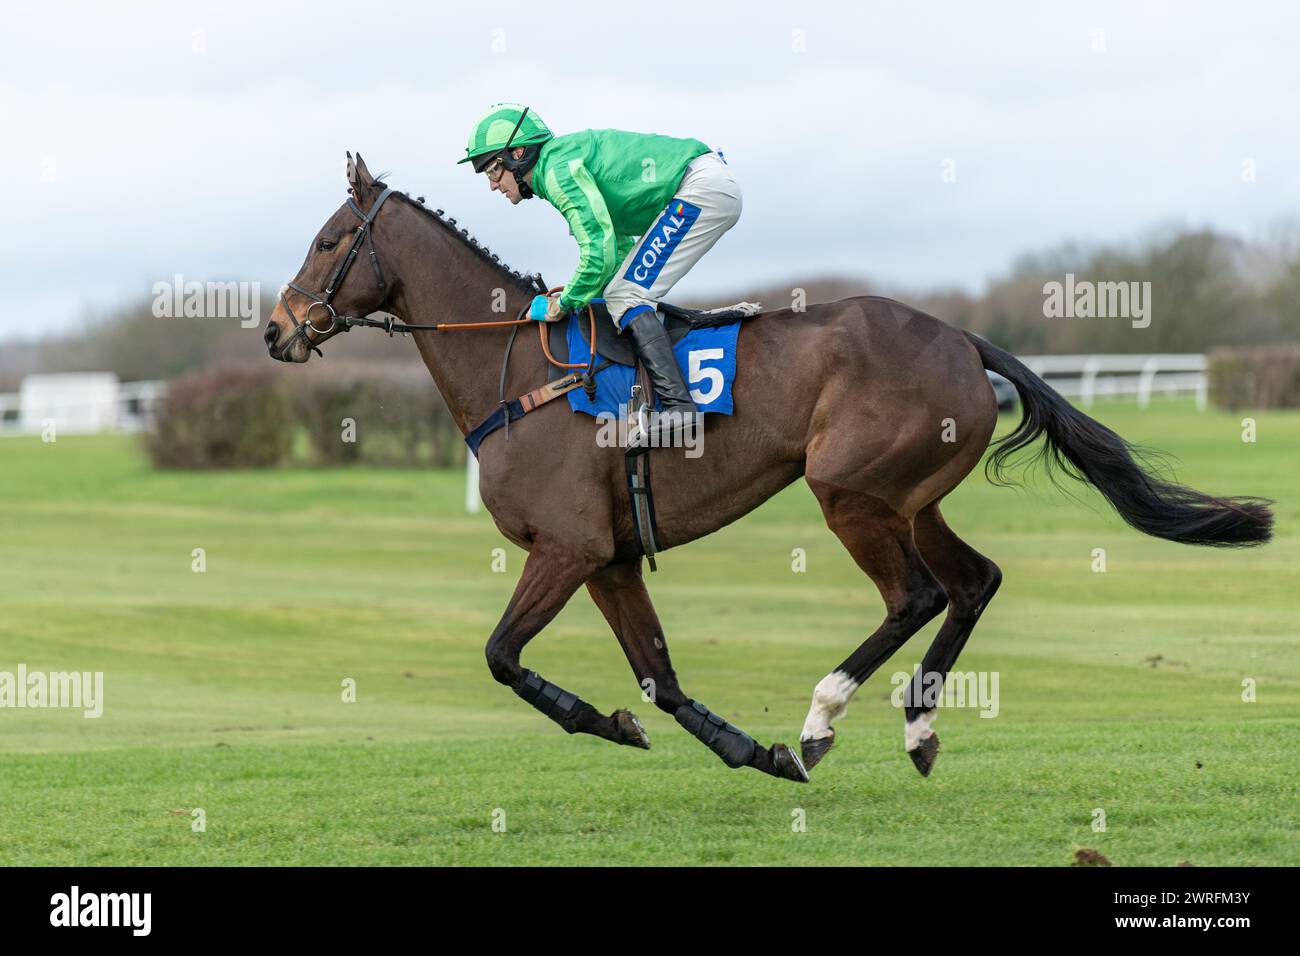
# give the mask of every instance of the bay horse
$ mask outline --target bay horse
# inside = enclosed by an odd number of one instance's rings
[[[732,767],[745,766],[802,783],[835,742],[834,726],[859,686],[928,621],[947,611],[919,673],[946,678],[1002,579],[998,566],[964,542],[944,523],[940,503],[973,469],[989,447],[998,415],[986,369],[1008,378],[1019,392],[1024,414],[1017,428],[996,442],[986,468],[997,481],[1010,456],[1040,439],[1046,467],[1095,487],[1130,526],[1154,537],[1196,545],[1245,546],[1264,543],[1271,535],[1270,501],[1246,497],[1215,497],[1169,482],[1147,470],[1133,446],[1065,401],[1012,354],[897,301],[870,296],[759,314],[740,327],[741,360],[733,385],[734,415],[709,422],[704,455],[690,459],[676,449],[653,450],[659,547],[678,546],[720,530],[802,476],[818,499],[825,521],[882,595],[884,621],[815,687],[798,752],[779,742],[766,748],[682,690],[642,575],[642,553],[625,482],[623,450],[596,442],[597,422],[557,401],[485,439],[479,449],[481,498],[502,534],[529,554],[512,597],[485,647],[491,675],[570,732],[648,749],[649,741],[637,718],[625,709],[608,715],[521,665],[521,652],[584,584],[614,632],[637,679],[652,700]],[[505,329],[445,332],[525,309],[537,283],[507,268],[450,220],[372,177],[361,158],[348,156],[349,199],[321,226],[295,279],[284,287],[263,336],[272,358],[301,364],[348,324],[337,319],[382,311],[429,330],[413,333],[418,350],[458,427],[467,434],[499,406],[500,395],[519,396],[542,383],[543,343],[523,335],[502,381],[498,381],[506,340]],[[929,775],[936,756],[934,680],[909,684],[904,697],[905,749],[922,775]],[[360,255],[372,266],[350,268]]]

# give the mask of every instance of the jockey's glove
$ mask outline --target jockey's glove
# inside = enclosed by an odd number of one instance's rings
[[[560,296],[558,293],[553,295],[539,295],[535,296],[530,306],[528,315],[530,319],[543,322],[555,322],[563,317],[564,311],[560,303]]]

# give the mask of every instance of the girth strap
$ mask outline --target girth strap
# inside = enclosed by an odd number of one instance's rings
[[[658,550],[654,504],[650,476],[650,456],[646,447],[632,447],[625,452],[625,470],[634,526],[639,546],[646,557],[651,573],[657,571],[655,556]]]

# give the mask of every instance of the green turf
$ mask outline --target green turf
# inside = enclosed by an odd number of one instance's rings
[[[522,555],[499,537],[488,516],[464,514],[462,474],[353,469],[197,474],[152,472],[129,437],[0,440],[0,669],[105,671],[105,714],[96,721],[66,710],[0,710],[0,862],[11,864],[1069,864],[1077,847],[1097,848],[1118,865],[1300,864],[1300,630],[1297,598],[1300,414],[1258,414],[1258,442],[1240,441],[1240,417],[1158,402],[1148,411],[1108,404],[1095,413],[1122,433],[1178,456],[1178,477],[1208,491],[1278,498],[1278,540],[1251,553],[1185,548],[1132,533],[1088,494],[1083,508],[1038,481],[1023,491],[996,489],[974,476],[945,505],[950,525],[1003,568],[1005,581],[958,666],[1000,674],[1000,714],[944,709],[936,724],[944,746],[931,779],[921,779],[902,750],[902,715],[889,703],[890,674],[913,667],[939,623],[929,625],[856,695],[832,752],[805,787],[725,766],[645,702],[615,641],[583,592],[530,647],[525,663],[605,710],[633,706],[655,743],[649,753],[566,735],[490,679],[481,650],[517,579]],[[880,599],[822,523],[815,501],[801,482],[737,525],[666,556],[650,581],[685,689],[761,739],[796,743],[813,685],[877,625]],[[192,549],[206,549],[207,573],[191,572]],[[1092,573],[1092,549],[1106,549],[1107,573]],[[807,572],[791,572],[793,548],[806,549]],[[357,681],[357,702],[341,701],[343,679]],[[1257,701],[1242,702],[1242,679],[1257,681]],[[507,551],[506,573],[490,570],[496,547]],[[206,832],[191,831],[192,809],[205,810]],[[1094,807],[1106,811],[1106,832],[1091,830]]]

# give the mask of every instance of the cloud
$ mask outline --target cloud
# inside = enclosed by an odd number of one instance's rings
[[[541,270],[553,285],[567,278],[576,254],[561,217],[538,199],[511,209],[456,162],[476,113],[500,99],[528,101],[559,131],[602,125],[696,137],[725,149],[746,194],[743,219],[680,288],[681,295],[841,271],[912,285],[977,284],[1020,252],[1070,239],[1126,239],[1171,218],[1250,234],[1298,210],[1300,129],[1289,121],[1300,74],[1290,45],[1300,14],[1284,4],[1227,16],[1215,5],[1124,4],[983,6],[951,3],[912,8],[801,5],[791,13],[751,5],[665,4],[653,23],[635,9],[582,4],[561,18],[525,4],[438,8],[423,5],[237,3],[188,6],[148,4],[131,8],[24,6],[8,14],[0,110],[17,146],[0,155],[9,200],[0,245],[12,307],[0,318],[0,333],[69,327],[87,303],[107,307],[175,274],[279,283],[294,274],[317,227],[343,198],[342,153],[358,148],[398,186],[445,208],[516,267]],[[1242,182],[1247,160],[1256,164],[1257,182]]]

